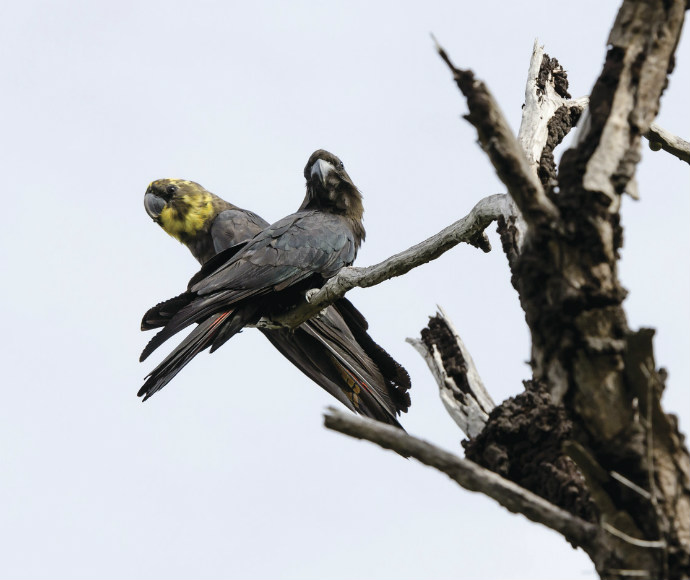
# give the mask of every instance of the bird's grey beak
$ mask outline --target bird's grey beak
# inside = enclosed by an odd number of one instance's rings
[[[160,214],[166,205],[166,201],[160,197],[152,193],[146,193],[144,199],[144,203],[145,209],[148,215],[156,222]]]
[[[335,167],[329,162],[322,159],[318,159],[312,166],[311,173],[311,177],[317,176],[321,183],[321,184],[325,186],[325,182],[327,177],[330,172],[335,170]]]

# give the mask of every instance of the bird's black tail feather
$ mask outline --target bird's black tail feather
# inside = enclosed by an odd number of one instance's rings
[[[154,351],[167,340],[191,324],[200,320],[204,320],[214,315],[220,310],[231,309],[230,305],[218,304],[228,292],[205,297],[196,297],[185,306],[181,308],[168,320],[163,329],[154,336],[145,347],[140,356],[140,362],[142,362]],[[161,304],[171,303],[177,299],[186,296],[184,294]]]
[[[232,310],[216,314],[203,321],[149,374],[145,383],[138,392],[138,396],[146,400],[166,385],[199,353],[212,345],[215,339],[222,335],[224,339],[223,342],[241,330],[244,325],[242,316],[238,316]]]
[[[177,296],[159,303],[147,311],[143,317],[141,324],[142,331],[163,327],[183,308],[191,303],[195,296],[187,291]]]
[[[349,329],[352,333],[356,342],[371,359],[378,368],[385,379],[387,390],[397,412],[407,412],[411,403],[409,392],[411,385],[410,377],[406,369],[395,360],[387,351],[374,341],[367,331],[369,325],[365,318],[350,301],[345,298],[341,298],[333,305],[341,315]]]
[[[401,409],[389,382],[376,364],[357,340],[337,310],[330,307],[318,317],[308,321],[301,326],[307,334],[317,341],[316,349],[323,351],[330,361],[329,366],[335,368],[339,378],[338,382],[340,389],[347,397],[356,411],[365,416],[402,428],[396,417],[401,410],[406,410],[406,406]]]

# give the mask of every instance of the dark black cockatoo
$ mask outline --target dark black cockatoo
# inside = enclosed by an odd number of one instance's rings
[[[259,216],[230,204],[191,181],[167,179],[155,181],[147,189],[144,202],[147,213],[168,233],[186,245],[202,266],[202,270],[191,280],[188,291],[151,309],[142,320],[142,329],[164,327],[142,353],[142,361],[162,342],[192,322],[200,324],[149,376],[139,393],[145,400],[164,386],[199,352],[210,346],[212,352],[243,327],[294,304],[306,289],[318,287],[342,267],[351,263],[364,236],[361,197],[338,158],[321,149],[311,156],[305,170],[307,194],[299,211],[270,226]],[[395,415],[408,410],[410,381],[407,371],[369,336],[365,319],[348,300],[342,299],[293,331],[285,329],[260,329],[276,348],[303,372],[349,408],[366,416],[399,426]]]

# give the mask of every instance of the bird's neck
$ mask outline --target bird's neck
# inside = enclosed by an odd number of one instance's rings
[[[323,192],[316,193],[308,187],[306,196],[299,210],[315,210],[341,216],[345,218],[354,236],[357,250],[365,238],[366,233],[362,223],[363,213],[363,206],[361,196],[358,192],[341,193],[338,195],[329,196]],[[333,201],[330,197],[336,198]]]

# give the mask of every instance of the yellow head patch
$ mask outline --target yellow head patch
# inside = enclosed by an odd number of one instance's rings
[[[184,194],[163,209],[159,215],[160,224],[168,234],[182,242],[187,238],[193,237],[206,226],[209,221],[215,216],[215,212],[212,195],[206,192],[195,195]]]

